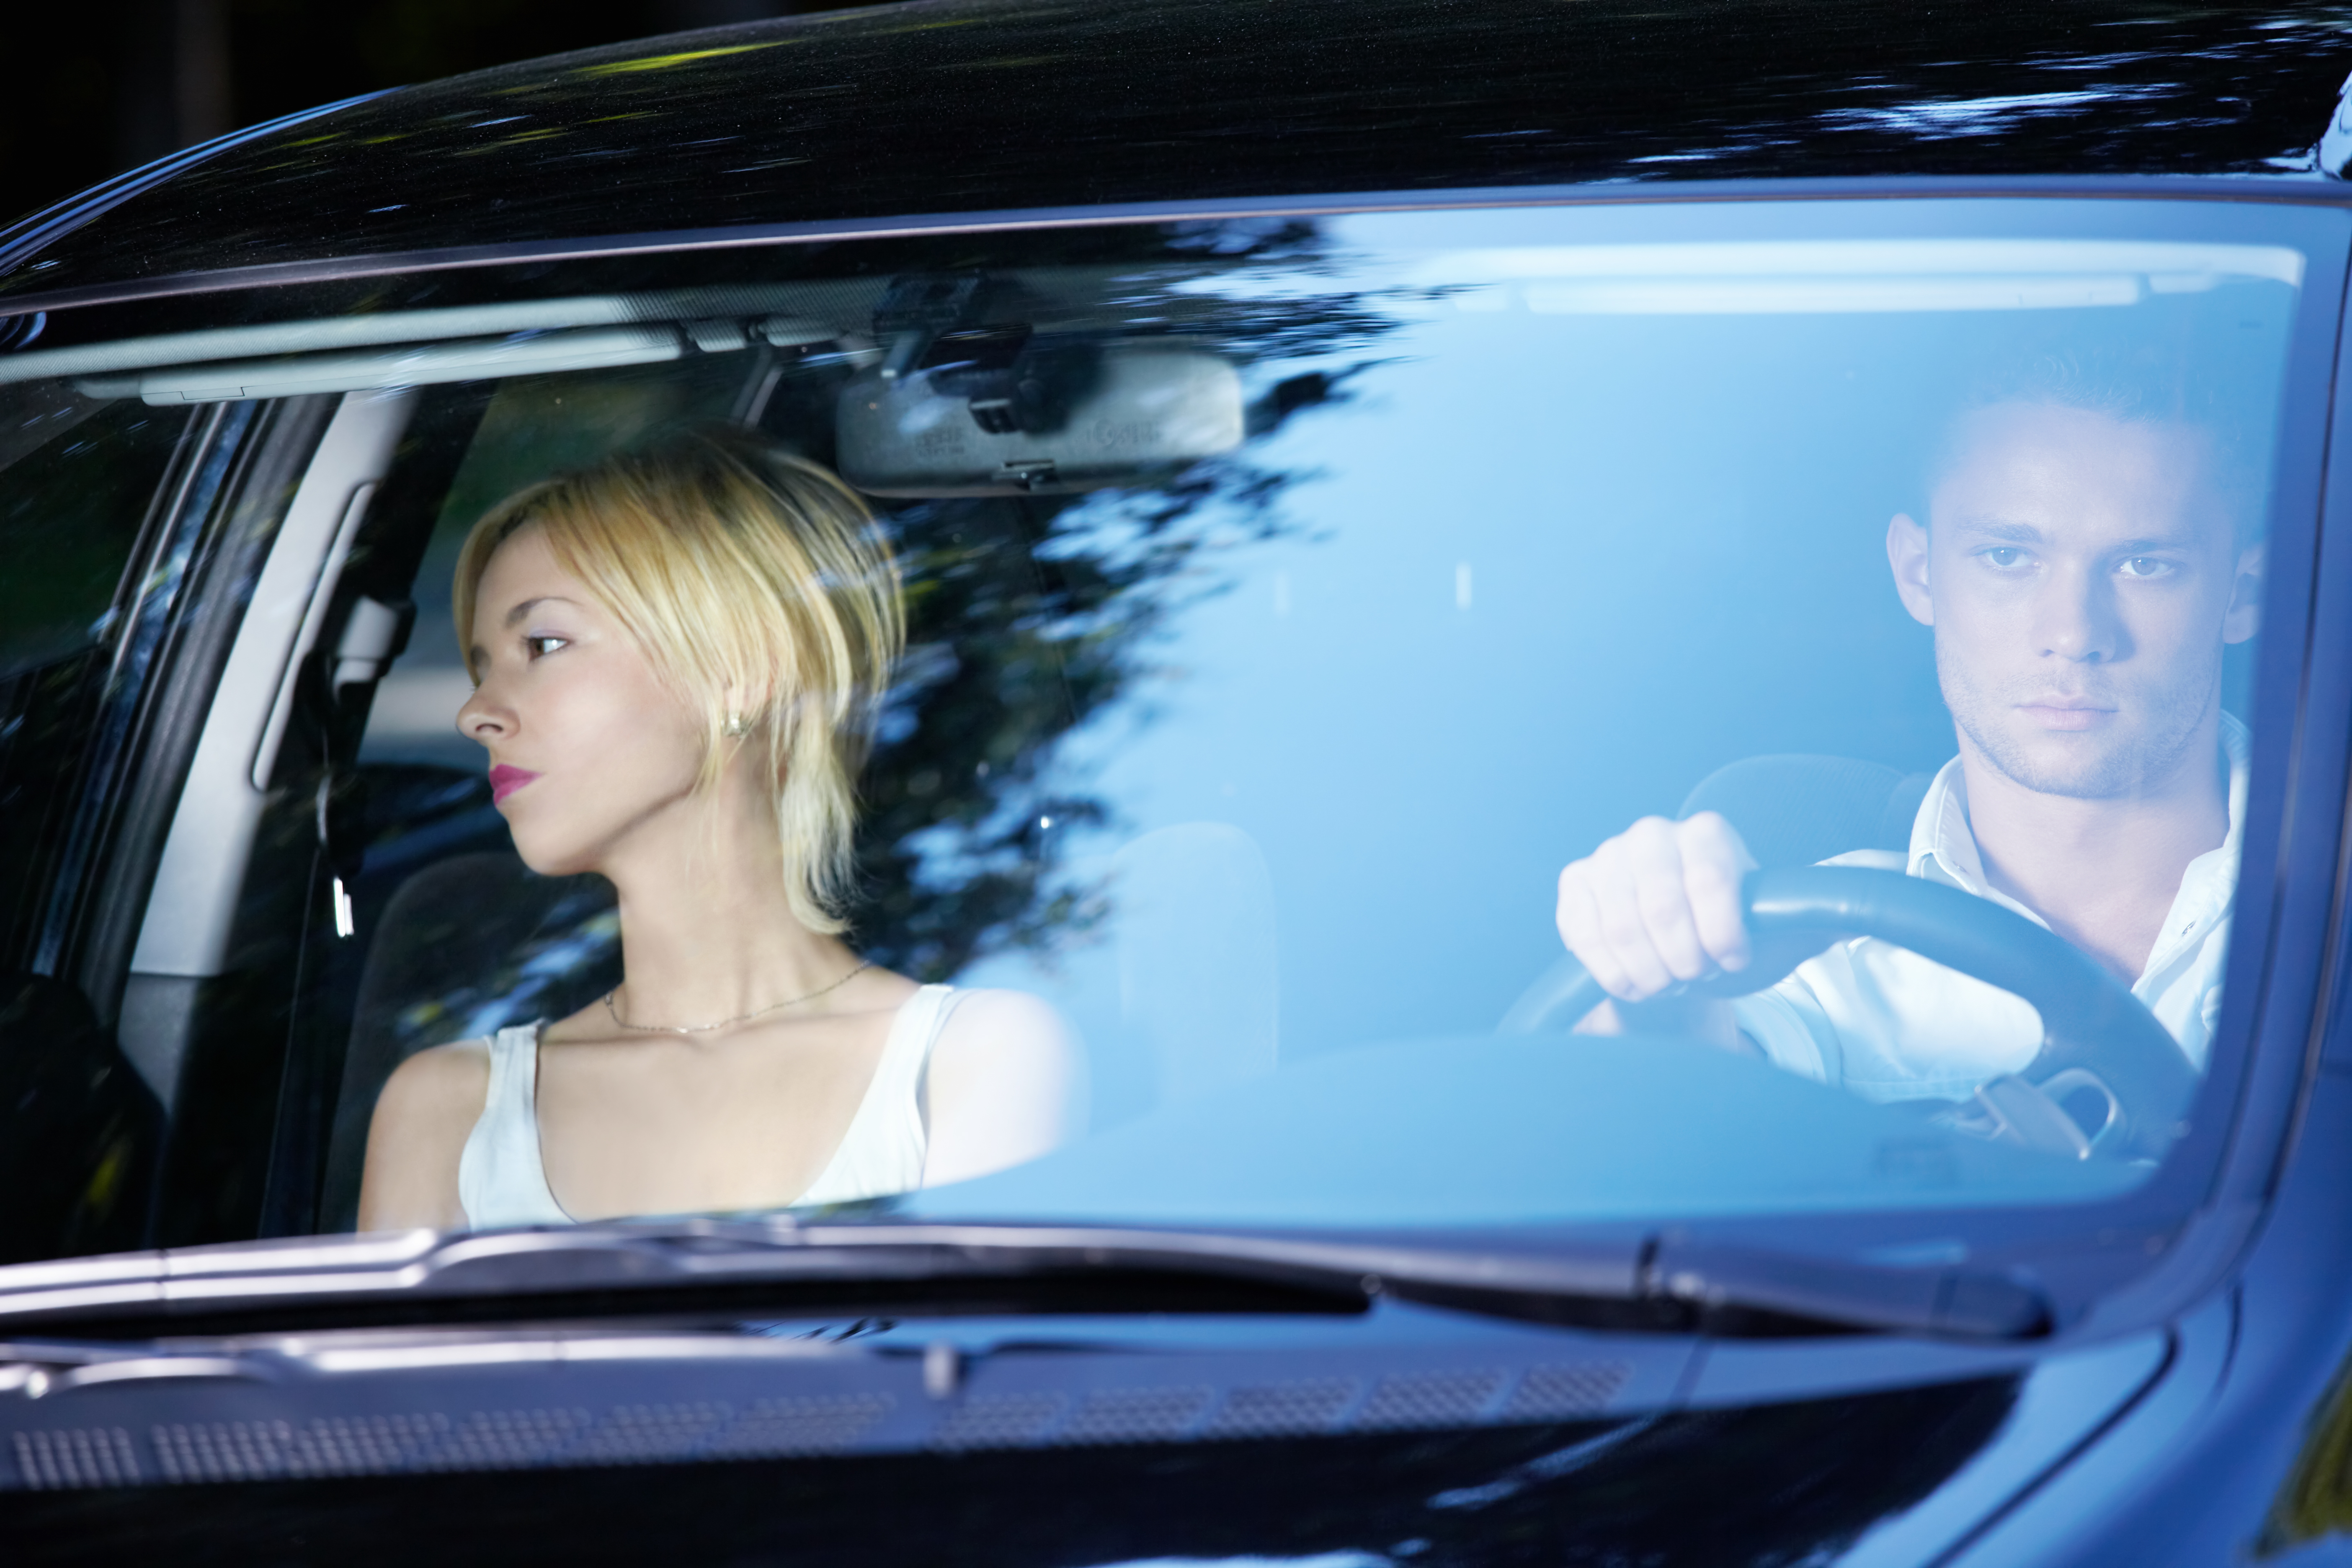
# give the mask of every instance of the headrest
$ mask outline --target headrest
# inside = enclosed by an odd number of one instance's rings
[[[1685,819],[1704,811],[1716,811],[1731,822],[1762,868],[1810,865],[1857,848],[1907,850],[1914,820],[1934,775],[1927,773],[1905,774],[1885,764],[1829,755],[1778,754],[1745,758],[1712,773],[1689,794],[1678,815]]]

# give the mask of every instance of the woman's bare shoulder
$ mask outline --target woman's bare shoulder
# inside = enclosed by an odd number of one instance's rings
[[[482,1111],[488,1089],[489,1053],[486,1041],[470,1040],[428,1048],[409,1058],[394,1071],[379,1096],[372,1121],[362,1174],[359,1223],[362,1231],[415,1227],[459,1228],[467,1223],[458,1188],[458,1165],[465,1142]]]
[[[379,1097],[376,1114],[380,1124],[388,1115],[404,1121],[444,1121],[461,1113],[468,1124],[481,1113],[488,1086],[489,1053],[488,1041],[475,1038],[430,1047],[409,1057],[393,1074]]]

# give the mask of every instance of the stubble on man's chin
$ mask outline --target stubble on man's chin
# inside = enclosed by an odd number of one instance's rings
[[[1986,763],[2004,777],[2031,792],[2070,799],[2116,800],[2141,796],[2179,770],[2194,744],[2207,710],[2218,701],[2221,670],[2218,661],[2196,696],[2168,703],[2137,704],[2126,700],[2108,731],[2052,735],[2055,744],[2035,749],[2012,725],[2023,722],[2013,715],[2018,698],[1983,691],[1939,656],[1938,671],[1945,700],[1959,730]]]

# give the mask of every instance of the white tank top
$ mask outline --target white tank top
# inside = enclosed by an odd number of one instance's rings
[[[921,1185],[928,1140],[919,1100],[930,1052],[958,995],[949,985],[925,985],[898,1011],[874,1075],[841,1142],[814,1183],[793,1202],[797,1205],[830,1204],[909,1191]],[[556,1201],[544,1173],[535,1106],[539,1024],[500,1029],[489,1041],[489,1078],[484,1108],[462,1151],[458,1176],[460,1200],[471,1228],[577,1224]]]

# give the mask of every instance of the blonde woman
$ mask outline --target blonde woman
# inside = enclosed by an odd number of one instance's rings
[[[545,875],[600,872],[617,890],[625,982],[572,1017],[423,1051],[400,1067],[380,1098],[371,1128],[360,1207],[360,1228],[503,1226],[847,1201],[973,1176],[1044,1153],[1063,1134],[1074,1078],[1074,1047],[1054,1010],[1024,994],[924,986],[866,963],[843,942],[856,774],[871,715],[904,637],[896,566],[856,495],[823,468],[723,440],[695,437],[543,484],[509,499],[475,526],[461,553],[453,599],[475,689],[457,727],[488,749],[494,795],[524,862]]]

